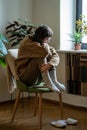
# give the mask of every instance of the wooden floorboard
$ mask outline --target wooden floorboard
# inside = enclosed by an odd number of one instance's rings
[[[0,103],[0,130],[39,130],[38,125],[38,114],[35,118],[33,115],[34,109],[34,99],[32,98],[28,99],[24,99],[23,103],[23,105],[21,100],[20,100],[17,111],[15,119],[13,123],[10,122],[11,120],[13,109],[14,102],[10,102]],[[78,124],[76,125],[67,125],[66,128],[61,128],[62,129],[69,130],[86,130],[87,128],[87,109],[66,105],[64,103],[64,119],[66,119],[70,117],[78,120]],[[59,130],[61,129],[54,127],[50,124],[50,122],[55,120],[59,120],[60,118],[59,104],[56,103],[58,102],[52,103],[54,102],[49,102],[45,100],[44,102],[43,100],[43,123],[42,130]]]

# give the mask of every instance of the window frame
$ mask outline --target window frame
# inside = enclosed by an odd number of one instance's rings
[[[82,13],[82,0],[76,0],[76,21]]]

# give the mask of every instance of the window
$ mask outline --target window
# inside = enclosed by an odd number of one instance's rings
[[[82,14],[85,15],[86,18],[85,19],[87,22],[87,5],[86,7],[87,3],[87,0],[82,0]],[[86,35],[83,39],[82,43],[83,41],[83,43],[87,43],[87,37]]]
[[[76,0],[76,19],[78,19],[81,13],[82,14],[85,16],[85,20],[87,21],[87,5],[86,7],[87,3],[87,0]],[[87,36],[85,36],[82,40],[83,43],[87,43]]]
[[[86,17],[86,22],[87,20],[87,0],[83,0],[82,3],[82,15],[83,13]]]
[[[82,0],[76,0],[76,19],[78,19],[80,15],[81,13],[82,15]]]

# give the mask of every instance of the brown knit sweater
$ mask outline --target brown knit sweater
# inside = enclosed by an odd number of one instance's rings
[[[28,61],[32,58],[43,58],[47,57],[47,59],[50,65],[51,64],[52,66],[56,66],[58,65],[60,60],[59,61],[59,56],[54,48],[48,45],[49,44],[43,44],[41,47],[40,43],[34,42],[31,41],[28,36],[26,37],[21,41],[18,54],[18,57],[15,62],[16,62],[16,67],[18,71],[20,68],[20,72],[23,73],[23,72],[27,66],[29,64],[26,64],[30,62]]]

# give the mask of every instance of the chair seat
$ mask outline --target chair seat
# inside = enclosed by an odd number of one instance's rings
[[[39,83],[41,84],[30,86],[26,85],[25,83],[20,80],[16,80],[17,86],[19,89],[19,90],[23,92],[24,90],[24,92],[27,91],[25,92],[36,93],[45,93],[48,92],[46,93],[51,92],[53,91],[49,89],[50,88],[44,87],[44,82]]]

